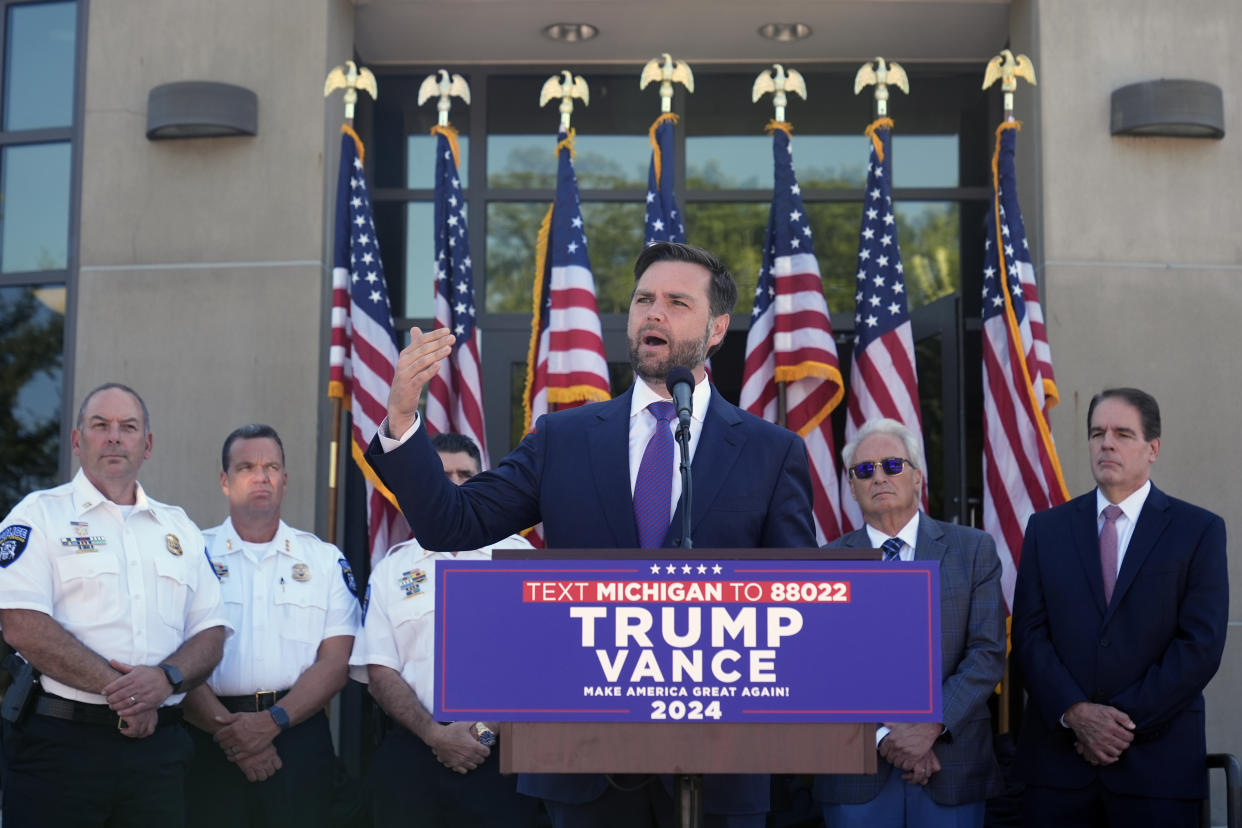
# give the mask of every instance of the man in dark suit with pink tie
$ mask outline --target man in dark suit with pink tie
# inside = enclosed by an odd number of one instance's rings
[[[1220,664],[1229,615],[1225,524],[1217,515],[1163,493],[1150,482],[1150,469],[1161,449],[1160,411],[1154,397],[1136,388],[1115,388],[1096,394],[1088,413],[1090,458],[1097,490],[1030,518],[1026,531],[1014,598],[1012,644],[1030,698],[1018,744],[1017,768],[1027,787],[1023,806],[1027,826],[1198,826],[1201,801],[1207,794],[1204,688]]]

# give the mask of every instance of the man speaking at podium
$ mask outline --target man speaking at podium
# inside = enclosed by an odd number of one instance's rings
[[[474,549],[541,522],[548,548],[676,548],[681,542],[680,480],[673,436],[676,419],[665,385],[670,367],[688,368],[695,379],[689,438],[694,491],[691,531],[695,546],[703,548],[806,548],[814,546],[811,486],[804,444],[797,435],[746,413],[724,400],[706,379],[705,361],[723,340],[738,292],[730,273],[714,254],[688,245],[663,242],[646,247],[637,259],[627,329],[635,385],[615,399],[546,415],[500,465],[457,487],[447,480],[417,412],[420,393],[452,349],[453,337],[448,330],[412,331],[411,344],[401,352],[388,402],[388,416],[368,450],[368,461],[395,495],[417,538],[430,549]],[[653,778],[622,779],[587,775],[522,775],[518,790],[545,800],[555,827],[672,825],[673,805],[669,789]],[[705,825],[762,827],[769,805],[768,776],[708,776],[704,782]]]

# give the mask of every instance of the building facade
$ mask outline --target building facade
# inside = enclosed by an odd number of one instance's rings
[[[472,105],[455,102],[451,118],[460,133],[480,315],[490,453],[499,459],[521,434],[519,392],[527,346],[535,232],[553,192],[556,112],[536,105],[542,80],[567,67],[591,83],[591,106],[577,108],[578,170],[614,388],[629,384],[623,337],[630,263],[641,242],[649,125],[658,113],[658,96],[637,83],[642,64],[665,50],[694,66],[696,93],[677,92],[679,190],[689,241],[726,252],[744,290],[753,286],[771,192],[770,103],[748,99],[754,75],[777,61],[806,75],[809,100],[790,99],[795,155],[844,366],[853,326],[852,286],[871,105],[851,87],[859,63],[878,54],[904,63],[912,94],[894,93],[894,195],[911,293],[935,516],[980,524],[979,285],[993,133],[1002,116],[999,90],[979,90],[985,61],[1006,45],[1034,61],[1039,86],[1018,89],[1019,184],[1062,401],[1050,417],[1070,493],[1089,489],[1085,420],[1090,395],[1107,385],[1138,385],[1161,400],[1166,426],[1157,484],[1242,526],[1242,505],[1229,482],[1242,454],[1227,435],[1242,398],[1232,356],[1242,344],[1242,202],[1240,5],[1230,0],[974,0],[894,3],[792,2],[773,8],[701,0],[666,10],[652,1],[571,5],[600,35],[589,42],[552,42],[538,32],[567,13],[565,4],[476,0],[281,0],[153,3],[148,0],[4,2],[3,11],[2,215],[0,219],[0,316],[5,322],[6,498],[68,476],[74,467],[67,440],[80,395],[103,380],[126,381],[147,397],[155,442],[143,484],[209,526],[224,514],[216,464],[223,435],[242,422],[267,421],[285,438],[291,482],[285,519],[323,532],[327,525],[331,416],[327,393],[327,353],[340,98],[323,99],[322,82],[331,67],[355,58],[378,75],[380,99],[360,102],[357,119],[398,328],[430,324],[431,105],[417,106],[418,83],[441,66],[471,81]],[[1110,95],[1121,86],[1165,77],[1209,81],[1224,92],[1225,136],[1218,139],[1110,135]],[[148,94],[156,85],[208,80],[246,87],[258,96],[257,135],[183,140],[147,139]],[[1209,750],[1242,753],[1242,721],[1228,701],[1242,692],[1242,646],[1233,620],[1225,660],[1208,693]],[[736,399],[749,305],[744,297],[714,372],[723,392]],[[773,17],[808,23],[812,36],[796,42],[764,40],[755,31]],[[348,532],[357,501],[338,504]]]

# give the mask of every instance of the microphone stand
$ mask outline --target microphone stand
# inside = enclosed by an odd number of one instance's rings
[[[689,448],[690,435],[689,430],[689,416],[684,421],[680,422],[675,437],[680,449],[680,472],[682,485],[681,500],[680,506],[682,510],[682,534],[680,548],[687,549],[693,548],[691,536],[691,521],[692,487]]]
[[[677,815],[677,824],[683,828],[701,828],[703,815],[702,805],[703,787],[703,773],[676,775]],[[689,417],[681,420],[675,436],[680,449],[680,469],[682,486],[680,507],[682,511],[682,533],[680,549],[692,549],[691,526],[692,485],[689,450]]]

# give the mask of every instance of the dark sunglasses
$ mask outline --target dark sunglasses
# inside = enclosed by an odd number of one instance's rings
[[[877,461],[865,461],[849,467],[849,472],[852,477],[862,480],[870,479],[874,474],[878,465],[888,477],[900,475],[905,465],[909,465],[914,469],[914,464],[906,458],[888,457]]]

